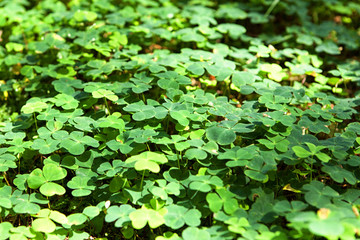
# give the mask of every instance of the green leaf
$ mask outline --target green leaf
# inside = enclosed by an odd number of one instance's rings
[[[232,76],[232,82],[236,87],[240,88],[244,85],[248,84],[252,84],[255,80],[255,75],[249,72],[235,72]]]
[[[140,229],[144,228],[148,223],[150,227],[151,228],[156,228],[164,224],[165,220],[164,219],[164,214],[166,213],[166,209],[161,209],[158,211],[151,209],[149,209],[144,207],[142,208],[132,212],[128,215],[131,220],[132,224],[135,229]]]
[[[13,194],[12,198],[12,202],[15,206],[14,205],[13,210],[17,213],[22,213],[35,214],[39,212],[40,210],[40,206],[34,203],[34,202],[38,200],[38,199],[36,196],[36,194],[31,194],[30,196],[26,194],[20,195],[19,194],[15,195]],[[45,204],[48,202],[46,201],[42,201],[38,203]]]
[[[135,121],[142,121],[144,120],[153,118],[156,114],[155,107],[150,105],[145,105],[144,102],[140,101],[132,104],[127,105],[129,106],[124,107],[124,110],[130,112],[134,112],[134,114],[132,116]]]
[[[76,197],[78,197],[87,196],[91,194],[92,190],[96,189],[95,188],[94,184],[91,181],[91,177],[87,176],[76,176],[72,178],[67,184],[68,187],[75,190],[72,191],[72,195]]]
[[[327,165],[329,166],[324,166],[320,169],[324,172],[325,172],[330,175],[331,178],[335,181],[339,183],[343,183],[344,181],[345,180],[352,185],[355,185],[356,183],[356,179],[353,173],[343,168],[338,165]]]
[[[53,211],[53,209],[50,213],[49,218],[54,221],[61,224],[66,224],[68,221],[66,215],[60,212],[56,211]]]
[[[43,139],[35,139],[32,145],[32,148],[40,151],[39,152],[39,153],[44,154],[49,154],[59,149],[58,145],[62,141],[58,140],[54,140],[50,138],[49,138],[45,140]]]
[[[184,240],[190,240],[194,239],[203,240],[210,240],[211,238],[210,234],[205,230],[193,227],[188,227],[183,231],[182,236]]]
[[[323,162],[329,162],[330,159],[331,161],[331,157],[324,153],[320,152],[319,152],[315,154],[316,157]]]
[[[74,79],[70,78],[60,78],[60,79],[52,81],[51,84],[54,86],[55,90],[61,93],[69,95],[73,95],[75,92],[75,88],[82,88],[82,84],[81,80]]]
[[[55,181],[60,180],[66,177],[67,173],[67,171],[59,166],[49,163],[51,164],[45,164],[45,166],[43,168],[43,175],[47,181]]]
[[[344,227],[337,221],[333,219],[326,219],[324,220],[311,221],[309,224],[309,229],[312,233],[320,236],[329,237],[341,237],[344,231]]]
[[[23,50],[24,46],[22,44],[11,42],[7,42],[5,46],[8,52],[12,51],[13,49],[16,52],[21,52]]]
[[[315,49],[316,52],[324,52],[332,55],[336,55],[340,54],[340,52],[339,48],[334,42],[330,41],[325,41],[325,42],[317,46]]]
[[[313,181],[309,184],[303,185],[303,189],[306,191],[305,196],[305,200],[310,204],[316,207],[320,208],[328,206],[331,202],[331,199],[339,197],[339,193],[334,190],[330,187],[328,186],[324,186],[324,184],[318,181]]]
[[[222,199],[215,193],[209,193],[208,195],[207,193],[206,199],[209,204],[209,207],[211,211],[215,213],[216,212],[220,211],[222,209],[223,203]]]
[[[83,213],[90,218],[93,218],[99,215],[100,213],[100,211],[98,207],[93,206],[89,206],[87,207],[83,210]]]
[[[188,118],[187,117],[189,114],[189,112],[185,110],[180,110],[178,111],[170,111],[170,116],[174,119],[178,121],[178,123],[182,125],[183,126],[188,126],[190,122]]]
[[[111,222],[116,221],[114,226],[119,228],[122,227],[127,223],[131,221],[129,215],[130,214],[135,211],[135,209],[129,205],[125,204],[124,204],[120,206],[110,206],[112,207],[108,208],[107,213],[105,217],[105,221],[107,222]]]
[[[34,71],[32,66],[25,65],[27,66],[22,67],[20,73],[30,79],[31,79],[35,77]]]
[[[200,225],[201,221],[200,222],[201,214],[197,209],[190,209],[190,210],[182,206],[176,205],[172,205],[167,207],[166,208],[167,212],[164,217],[165,223],[165,225],[170,227],[175,230],[180,228],[184,226],[185,224],[189,226],[193,226],[195,227]]]
[[[221,145],[228,145],[234,142],[236,138],[236,135],[233,130],[215,126],[207,129],[206,130],[206,136],[209,140],[214,141]]]
[[[162,154],[154,152],[151,152],[147,151],[149,152],[144,152],[138,155],[133,156],[125,160],[126,163],[135,163],[135,169],[138,171],[144,170],[148,170],[156,173],[160,171],[160,167],[159,164],[163,164],[168,162],[168,160],[164,154]]]
[[[73,16],[75,20],[80,22],[87,21],[91,22],[95,20],[97,18],[97,14],[95,12],[83,10],[77,10],[74,14],[74,16]]]
[[[230,231],[238,234],[242,234],[246,231],[244,227],[248,227],[250,226],[249,222],[246,218],[242,217],[238,218],[235,217],[228,219],[225,223],[229,225],[228,228]]]
[[[0,199],[0,203],[1,201],[0,205],[7,208],[10,208],[12,204],[11,205],[11,200],[9,203],[10,196],[11,198],[12,190],[10,186],[5,185],[0,188],[0,194],[1,192]]]
[[[85,215],[81,213],[75,213],[73,214],[72,214],[68,216],[67,215],[68,220],[68,224],[71,226],[72,225],[80,225],[86,222],[87,220],[87,219],[86,215]]]
[[[196,75],[200,76],[204,74],[205,72],[204,68],[203,68],[202,64],[198,63],[194,63],[192,64],[186,69]]]
[[[28,186],[33,189],[36,189],[43,185],[46,181],[46,180],[43,175],[42,170],[37,168],[38,169],[33,170],[30,174],[27,180]]]
[[[292,146],[292,149],[298,157],[302,158],[306,158],[312,155],[312,153],[306,150],[302,147],[298,146],[294,146],[293,148]]]
[[[3,222],[1,223],[0,224],[0,239],[3,240],[7,239],[9,238],[11,233],[10,234],[10,229],[14,227],[13,226],[11,223],[7,222]]]
[[[260,182],[267,182],[268,180],[268,176],[265,174],[258,171],[252,170],[246,170],[245,169],[244,174],[250,178]]]
[[[34,101],[26,103],[20,110],[26,114],[28,114],[36,112],[40,112],[47,108],[47,104],[39,100],[38,101]]]
[[[206,197],[206,201],[209,203],[209,207],[211,211],[215,213],[219,211],[224,207],[225,214],[226,213],[231,215],[232,214],[238,209],[239,205],[237,201],[234,197],[236,196],[226,189],[222,188],[216,190],[217,194],[215,193],[208,193]]]
[[[39,219],[35,219],[32,223],[32,227],[35,231],[47,233],[50,233],[55,231],[56,227],[55,223],[48,218],[37,218]]]
[[[121,132],[125,129],[125,123],[121,117],[120,119],[121,115],[120,113],[113,113],[113,114],[105,118],[100,119],[99,122],[98,126],[102,128],[107,127],[109,127],[117,129]]]
[[[114,102],[118,100],[118,96],[113,93],[112,91],[104,89],[99,89],[97,90],[92,92],[92,96],[95,98],[105,98],[109,99],[109,100]]]
[[[67,150],[72,154],[76,155],[80,155],[85,152],[85,147],[86,145],[94,147],[98,147],[99,146],[99,142],[93,138],[89,136],[84,136],[84,132],[74,131],[68,136],[70,137],[61,141],[60,146],[65,148]]]
[[[224,186],[223,185],[223,181],[217,176],[212,176],[207,175],[203,176],[193,176],[189,179],[192,181],[189,185],[189,188],[196,191],[207,192],[211,191],[211,186],[220,187]]]
[[[80,102],[73,97],[69,95],[65,94],[59,94],[57,95],[56,95],[53,101],[55,104],[55,105],[59,107],[60,105],[63,109],[67,110],[71,109],[75,109],[78,107],[79,103]]]
[[[0,154],[0,170],[1,172],[5,172],[9,170],[9,168],[16,168],[17,166],[16,161],[15,163],[16,157],[11,154],[7,153],[4,154]]]
[[[246,32],[246,29],[242,26],[237,24],[229,23],[222,23],[217,26],[218,31],[219,31],[222,33],[228,33],[231,38],[235,40],[239,38],[240,36]]]
[[[47,196],[60,195],[64,195],[66,191],[65,188],[60,185],[56,183],[51,182],[47,182],[40,187],[40,191],[43,195]]]
[[[207,159],[205,158],[209,155],[206,152],[200,149],[191,148],[191,149],[186,150],[185,155],[187,158],[191,160],[192,159],[196,159],[200,160]]]

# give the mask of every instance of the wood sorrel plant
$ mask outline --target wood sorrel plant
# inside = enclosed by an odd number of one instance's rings
[[[2,0],[0,4],[0,188],[0,239],[47,239],[51,240],[112,239],[200,240],[221,239],[354,239],[359,236],[360,176],[360,148],[359,99],[360,66],[357,54],[360,50],[359,22],[360,4],[341,0],[295,1],[226,1],[114,0],[70,1]]]

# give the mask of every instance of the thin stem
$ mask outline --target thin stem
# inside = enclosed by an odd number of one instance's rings
[[[10,184],[7,179],[6,177],[6,173],[4,171],[3,176],[8,186],[10,186]]]
[[[35,124],[36,130],[38,130],[38,127],[35,113],[34,111],[33,115]]]
[[[106,98],[104,96],[104,99],[107,111],[108,111],[108,115],[111,115],[110,109]]]
[[[198,189],[191,198],[192,199],[196,196],[199,191]]]
[[[142,190],[144,178],[145,172],[145,170],[143,170],[143,172],[140,185],[140,190]]]
[[[178,167],[180,170],[180,164],[179,153],[177,153],[177,159]]]
[[[142,92],[142,97],[145,104],[146,104],[146,100],[144,94]]]
[[[20,169],[21,163],[20,154],[18,154],[18,162],[19,160],[18,167],[18,174],[20,174]]]
[[[168,116],[167,118],[166,131],[166,133],[168,133],[169,123],[170,120]]]
[[[266,17],[268,17],[272,11],[279,2],[281,0],[274,0],[264,15]]]
[[[48,201],[48,203],[47,204],[49,209],[51,209],[50,202],[48,196],[46,197]]]

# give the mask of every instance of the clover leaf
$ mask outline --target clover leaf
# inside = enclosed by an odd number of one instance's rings
[[[12,230],[13,226],[10,222],[4,222],[0,223],[0,239],[3,240],[8,239],[10,236],[11,235],[10,230],[11,228]]]
[[[4,186],[0,188],[0,207],[6,208],[8,209],[12,207],[12,203],[10,199],[11,197],[12,192],[11,191],[11,187],[9,186]]]
[[[330,204],[331,200],[331,199],[339,197],[339,193],[330,187],[328,186],[324,186],[324,184],[318,181],[313,181],[309,184],[303,185],[303,189],[306,191],[305,196],[305,200],[310,204],[319,208],[325,207]]]
[[[39,218],[35,220],[34,220],[32,224],[32,228],[36,231],[41,232],[50,233],[56,230],[56,224],[48,218]]]
[[[219,31],[222,33],[228,33],[231,38],[235,40],[239,38],[240,36],[246,32],[246,29],[242,26],[237,24],[229,23],[222,23],[217,26],[218,31]]]
[[[335,219],[327,219],[323,220],[311,221],[309,225],[309,230],[313,233],[320,236],[330,237],[335,236],[342,236],[342,235],[344,232],[344,227]]]
[[[360,62],[357,54],[360,48],[358,20],[360,5],[355,1],[332,0],[294,1],[265,0],[241,1],[98,0],[90,1],[66,1],[0,0],[0,142],[0,240],[51,239],[88,239],[93,238],[177,240],[208,239],[220,240],[243,239],[355,239],[360,234],[360,191],[356,188],[360,177],[360,127],[359,119],[360,101]],[[296,12],[297,18],[286,17]]]
[[[180,185],[179,183],[171,182],[168,184],[166,184],[166,180],[160,179],[162,180],[157,180],[157,182],[159,186],[153,186],[149,188],[149,190],[154,196],[158,197],[163,200],[165,200],[167,199],[169,194],[177,195],[177,197],[180,193]]]
[[[107,127],[109,127],[117,129],[121,132],[122,131],[125,129],[125,122],[120,118],[121,116],[121,114],[116,112],[111,115],[106,117],[106,118],[99,119],[98,126],[102,128]]]
[[[36,112],[40,112],[47,108],[48,106],[47,104],[39,99],[33,99],[33,100],[26,103],[20,110],[26,114],[34,113]]]
[[[330,41],[325,41],[325,42],[317,46],[315,49],[316,52],[325,52],[332,55],[336,55],[340,54],[340,52],[339,48],[334,42]]]
[[[134,114],[132,116],[135,121],[141,121],[155,117],[156,114],[155,107],[150,105],[145,105],[144,102],[140,101],[135,103],[134,103],[127,105],[129,106],[124,107],[124,110],[128,112],[134,112]]]
[[[50,163],[45,165],[44,166],[42,170],[38,168],[32,171],[29,176],[27,180],[28,186],[33,189],[37,189],[39,188],[40,192],[46,196],[61,195],[62,195],[66,192],[65,188],[58,184],[51,182],[53,181],[57,181],[62,179],[66,177],[67,173],[66,170],[54,164]]]
[[[190,65],[187,69],[188,70],[194,74],[200,76],[204,74],[205,72],[205,71],[201,63],[194,63]]]
[[[328,173],[333,180],[339,183],[343,183],[344,180],[353,185],[356,183],[356,179],[353,173],[350,171],[343,168],[338,165],[326,165],[328,166],[324,166],[320,169],[324,172]]]
[[[115,227],[117,227],[119,228],[124,226],[125,224],[130,222],[131,220],[129,216],[129,214],[130,214],[136,210],[128,204],[124,204],[120,206],[112,206],[107,209],[107,213],[105,217],[105,221],[107,222],[111,222],[115,221]]]
[[[200,225],[201,212],[196,209],[188,209],[182,206],[176,205],[172,205],[167,207],[166,208],[167,212],[164,216],[165,224],[175,230],[180,228],[184,226],[185,224],[189,226],[195,227]]]
[[[100,209],[98,207],[94,206],[90,206],[86,207],[83,211],[83,213],[91,219],[92,219],[99,215],[100,213]]]
[[[209,204],[209,209],[215,213],[219,211],[223,208],[224,208],[225,213],[230,214],[230,215],[238,209],[238,203],[236,199],[235,200],[235,195],[223,188],[216,189],[216,193],[208,193],[206,197],[206,200]]]
[[[306,158],[310,156],[315,156],[319,159],[324,162],[327,162],[332,158],[330,157],[324,153],[323,153],[319,151],[325,148],[324,146],[316,146],[313,144],[309,142],[305,142],[305,143],[308,147],[310,151],[308,151],[302,147],[298,146],[296,146],[292,147],[293,150],[298,157],[302,158]]]
[[[97,90],[92,92],[92,96],[95,98],[104,98],[109,99],[109,100],[114,102],[118,100],[118,96],[113,93],[112,91],[104,89],[99,89]]]
[[[72,131],[74,132],[71,132],[68,138],[62,140],[60,144],[60,146],[65,148],[67,150],[72,154],[77,155],[81,155],[85,150],[85,146],[99,147],[99,142],[93,138],[89,136],[84,136],[84,132],[76,131]]]
[[[228,145],[234,142],[236,138],[236,135],[234,131],[230,129],[222,128],[224,127],[213,126],[213,127],[206,129],[206,136],[209,140],[214,141],[221,145]]]
[[[68,187],[75,190],[72,191],[72,195],[76,197],[89,196],[87,195],[91,194],[91,191],[95,189],[94,183],[91,181],[91,177],[87,176],[76,176],[72,178],[67,184]]]
[[[125,162],[131,164],[129,163],[134,163],[134,166],[137,171],[146,170],[148,170],[156,173],[160,171],[160,167],[159,164],[163,164],[168,162],[168,161],[167,157],[163,154],[148,151],[131,157],[127,159],[126,160]]]
[[[210,234],[205,230],[204,229],[200,229],[195,227],[188,227],[183,231],[182,236],[184,240],[190,240],[195,238],[201,240],[210,240],[211,238]]]
[[[188,179],[192,182],[189,184],[189,188],[193,190],[204,192],[210,192],[212,188],[212,186],[221,187],[223,186],[223,181],[217,176],[213,176],[206,175],[202,176],[192,176]]]
[[[16,159],[16,157],[9,153],[6,153],[7,149],[5,148],[0,148],[0,172],[5,172],[9,170],[9,168],[16,168],[17,166],[15,161]]]
[[[68,78],[60,78],[60,79],[52,81],[51,84],[54,86],[55,90],[61,93],[69,95],[73,95],[75,92],[75,88],[82,88],[82,81],[80,80]]]
[[[34,216],[38,218],[36,219],[32,222],[32,227],[35,231],[47,233],[50,233],[56,230],[56,224],[52,221],[55,221],[62,224],[66,224],[68,221],[66,216],[60,212],[47,209],[42,209]]]
[[[230,149],[226,149],[226,151],[219,154],[218,159],[223,160],[232,160],[225,163],[229,167],[243,166],[247,165],[249,161],[247,160],[253,159],[256,154],[256,149],[250,147],[242,148],[238,147],[240,146],[234,146],[236,147]]]
[[[85,214],[81,213],[76,213],[72,214],[68,216],[67,215],[68,222],[66,224],[70,226],[75,225],[75,226],[80,225],[87,221],[88,219]]]
[[[47,204],[49,201],[45,199],[41,196],[42,195],[37,193],[33,193],[30,195],[26,194],[22,194],[20,191],[16,191],[12,194],[11,198],[11,202],[12,202],[14,206],[13,209],[16,213],[22,214],[21,213],[35,214],[39,212],[41,207],[37,204]]]
[[[150,208],[146,208],[145,205],[140,209],[138,209],[134,211],[129,214],[129,217],[134,228],[136,229],[140,229],[144,228],[147,224],[152,228],[156,228],[164,224],[165,220],[164,219],[164,215],[165,215],[167,211],[164,207],[159,210],[155,210]]]
[[[49,154],[59,149],[60,140],[56,140],[49,138],[45,140],[43,139],[35,139],[31,147],[34,149],[39,150],[40,153],[43,154]]]
[[[71,109],[75,109],[78,107],[79,101],[77,100],[73,97],[69,95],[65,94],[59,94],[57,95],[56,95],[53,101],[55,104],[55,105],[59,107],[60,105],[63,109],[67,110]]]

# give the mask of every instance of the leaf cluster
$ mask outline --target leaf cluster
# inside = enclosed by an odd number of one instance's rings
[[[92,239],[153,239],[158,240],[229,239],[354,239],[359,236],[360,190],[356,187],[360,181],[360,140],[359,107],[360,64],[357,55],[360,50],[360,3],[339,0],[238,1],[102,0],[72,0],[66,1],[2,0],[0,7],[0,240],[27,239],[71,240]]]

